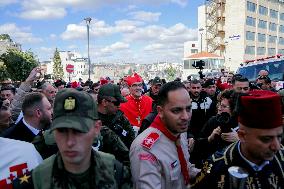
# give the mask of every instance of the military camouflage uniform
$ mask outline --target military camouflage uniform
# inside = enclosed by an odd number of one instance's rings
[[[115,115],[106,115],[99,112],[98,111],[98,115],[101,121],[102,121],[102,125],[106,126],[112,130],[113,132],[117,134],[124,143],[128,149],[129,149],[135,137],[135,134],[133,128],[130,123],[124,115],[122,111],[119,110]]]
[[[69,173],[65,170],[63,162],[61,157],[59,153],[50,157],[32,171],[31,175],[25,175],[26,179],[22,177],[18,179],[14,182],[14,188],[17,189],[79,189],[77,188],[84,189],[98,189],[114,189],[118,188],[116,180],[118,180],[119,175],[114,175],[117,171],[117,165],[116,161],[112,155],[101,152],[92,151],[91,165],[88,171],[88,173],[83,180],[86,181],[81,183],[71,178]]]

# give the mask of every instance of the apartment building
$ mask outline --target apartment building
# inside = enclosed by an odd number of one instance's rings
[[[238,68],[240,64],[248,60],[259,59],[272,56],[279,54],[284,54],[284,0],[207,0],[205,4],[198,8],[198,16],[199,40],[204,45],[203,49],[208,52],[216,54],[224,58],[226,67],[234,72]],[[203,36],[202,41],[200,36]]]

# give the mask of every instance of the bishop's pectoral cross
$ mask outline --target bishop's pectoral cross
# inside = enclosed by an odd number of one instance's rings
[[[140,125],[140,124],[141,119],[139,115],[136,119],[138,121],[138,125]]]

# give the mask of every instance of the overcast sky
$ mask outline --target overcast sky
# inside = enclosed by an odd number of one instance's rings
[[[11,36],[13,40],[22,44],[23,50],[31,49],[38,57],[41,61],[48,60],[52,57],[56,47],[60,50],[65,50],[76,51],[80,53],[84,56],[87,56],[87,33],[86,24],[84,20],[85,17],[92,17],[90,28],[90,53],[92,62],[107,62],[111,61],[122,62],[152,63],[159,61],[170,61],[181,62],[183,55],[183,42],[197,39],[197,7],[203,4],[204,0],[0,0],[0,33],[7,33]]]

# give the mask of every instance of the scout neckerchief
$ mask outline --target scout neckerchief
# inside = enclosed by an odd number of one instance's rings
[[[181,165],[181,171],[183,175],[186,186],[187,185],[189,184],[189,180],[190,180],[187,163],[185,159],[184,154],[181,147],[180,142],[180,135],[177,137],[171,134],[165,126],[161,119],[160,120],[160,116],[156,116],[156,117],[151,126],[151,127],[155,128],[159,130],[168,138],[172,141],[176,143],[175,144],[177,148],[178,157]]]

